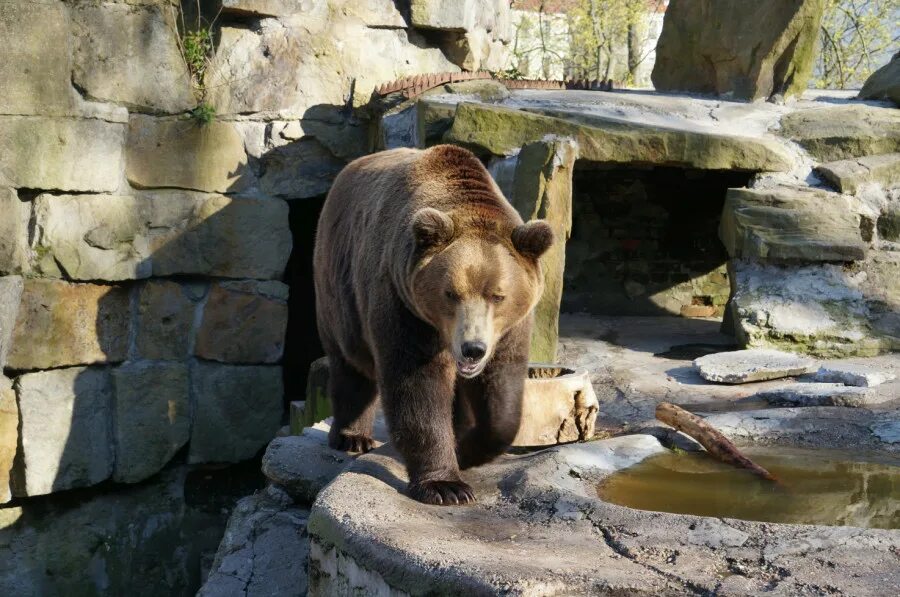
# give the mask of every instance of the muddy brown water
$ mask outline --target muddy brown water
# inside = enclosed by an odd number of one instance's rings
[[[774,474],[781,482],[777,485],[758,478],[746,471],[723,464],[704,453],[672,452],[651,457],[636,465],[607,477],[598,488],[598,495],[608,502],[643,510],[771,522],[894,529],[900,528],[900,457],[887,454],[814,449],[761,447],[742,450],[753,460]]]

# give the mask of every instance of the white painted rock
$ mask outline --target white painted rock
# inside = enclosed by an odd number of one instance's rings
[[[871,387],[880,385],[895,378],[894,374],[864,365],[848,364],[832,364],[821,367],[812,375],[812,379],[816,382],[844,384],[848,386]]]
[[[709,381],[722,383],[737,384],[768,380],[804,374],[815,370],[817,363],[812,359],[798,355],[767,349],[748,349],[736,351],[711,354],[695,359],[693,363],[703,378]]]

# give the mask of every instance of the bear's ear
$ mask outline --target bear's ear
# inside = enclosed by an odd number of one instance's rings
[[[554,235],[552,230],[548,224],[542,220],[534,220],[518,226],[513,231],[511,237],[513,245],[518,252],[526,257],[537,259],[549,249],[554,240]]]
[[[452,239],[454,232],[454,223],[448,215],[434,208],[422,208],[413,215],[412,228],[417,244],[421,248],[433,247],[448,243]]]

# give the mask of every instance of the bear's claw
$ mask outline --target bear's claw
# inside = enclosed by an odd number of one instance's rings
[[[409,485],[409,496],[425,504],[444,505],[461,505],[474,504],[476,500],[473,490],[469,485],[461,481],[427,481]]]
[[[374,441],[371,437],[363,435],[345,433],[341,433],[329,438],[329,445],[334,449],[349,452],[365,453],[371,451],[374,447]]]

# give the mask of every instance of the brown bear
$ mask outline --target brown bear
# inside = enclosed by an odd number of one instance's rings
[[[429,504],[463,504],[475,501],[471,487],[462,481],[458,470],[488,462],[508,449],[519,428],[533,311],[544,286],[538,259],[554,241],[552,231],[544,221],[523,222],[475,155],[457,146],[441,145],[425,150],[395,149],[356,159],[339,174],[324,204],[318,224],[314,258],[314,273],[318,328],[330,365],[329,386],[334,418],[328,442],[335,449],[366,452],[373,447],[372,429],[376,398],[380,395],[393,443],[404,458],[409,475],[409,495]]]

